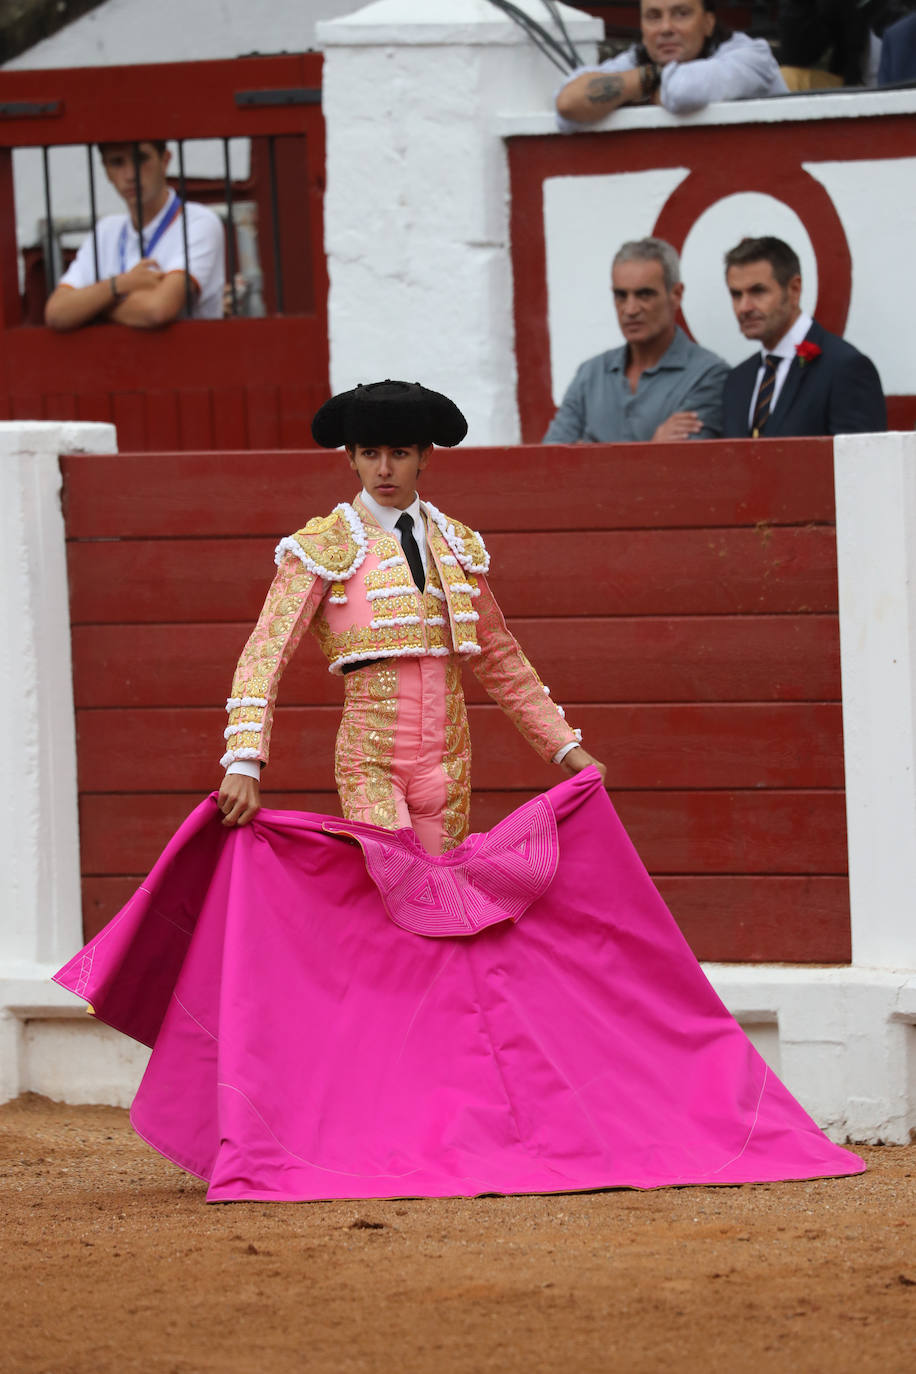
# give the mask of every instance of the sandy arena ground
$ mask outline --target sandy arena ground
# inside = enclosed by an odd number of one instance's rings
[[[135,1137],[122,1109],[66,1106],[27,1095],[0,1109],[3,1240],[0,1280],[0,1370],[14,1374],[197,1374],[206,1372],[344,1374],[350,1371],[436,1374],[532,1371],[706,1374],[783,1371],[802,1374],[912,1374],[916,1367],[916,1146],[865,1148],[870,1173],[838,1181],[461,1201],[204,1205],[204,1185],[168,1164]]]

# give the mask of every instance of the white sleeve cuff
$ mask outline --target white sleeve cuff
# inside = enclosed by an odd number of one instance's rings
[[[574,749],[580,746],[578,741],[574,740],[561,748],[554,756],[552,762],[556,764],[561,764],[564,758]]]
[[[257,780],[260,778],[261,766],[258,760],[236,760],[226,767],[226,775],[235,774],[247,776]]]

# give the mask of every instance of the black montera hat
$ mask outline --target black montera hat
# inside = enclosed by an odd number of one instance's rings
[[[387,379],[338,394],[323,404],[314,417],[311,428],[314,439],[321,447],[334,448],[347,444],[404,444],[427,443],[450,447],[459,444],[467,432],[467,421],[456,405],[447,397],[420,384]]]

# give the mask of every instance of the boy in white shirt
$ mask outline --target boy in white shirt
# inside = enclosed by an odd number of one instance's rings
[[[192,318],[221,318],[225,270],[224,232],[219,218],[203,204],[182,203],[166,179],[171,155],[163,141],[142,141],[137,144],[104,144],[99,147],[107,177],[125,202],[128,213],[103,217],[84,242],[45,306],[45,323],[55,330],[68,331],[102,318],[138,328],[164,327],[186,312],[189,277]],[[138,165],[140,187],[137,195]]]

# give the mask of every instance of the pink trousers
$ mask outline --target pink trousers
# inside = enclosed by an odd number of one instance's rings
[[[459,659],[454,655],[447,657],[395,658],[368,666],[346,676],[344,709],[335,750],[336,780],[344,817],[390,829],[412,828],[425,849],[434,856],[461,843],[467,836],[469,823],[471,750]]]

